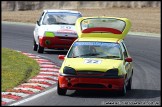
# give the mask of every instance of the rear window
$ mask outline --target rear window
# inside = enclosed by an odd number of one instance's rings
[[[122,33],[124,29],[126,24],[125,23],[125,22],[119,19],[113,18],[87,18],[89,19],[84,19],[81,23],[81,29],[82,31],[88,28],[93,28],[100,27],[107,28],[111,28],[121,31]]]
[[[43,20],[43,24],[45,25],[58,24],[73,25],[75,25],[76,20],[83,15],[79,14],[81,13],[77,13],[63,12],[47,12]]]

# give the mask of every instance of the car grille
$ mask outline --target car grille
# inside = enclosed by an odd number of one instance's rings
[[[91,76],[103,76],[104,74],[104,72],[98,71],[79,71],[78,70],[77,75],[82,76],[86,75]]]
[[[76,39],[76,37],[57,37],[60,39]]]
[[[79,84],[75,84],[74,87],[83,88],[107,88],[103,85],[99,84],[85,84],[81,83]]]

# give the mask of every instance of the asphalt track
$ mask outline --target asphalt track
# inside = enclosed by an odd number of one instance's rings
[[[140,104],[147,105],[154,103],[159,104],[161,104],[161,65],[160,67],[161,59],[161,38],[159,37],[152,37],[142,36],[128,35],[125,40],[125,43],[133,59],[134,71],[132,90],[127,92],[127,95],[123,97],[119,96],[117,92],[94,91],[68,91],[66,96],[61,96],[57,95],[55,85],[49,89],[48,89],[46,93],[32,99],[33,100],[27,100],[23,103],[18,104],[20,105],[54,105],[52,106],[59,105],[105,105],[109,104],[110,101],[112,105],[113,104],[132,104],[136,105]],[[4,24],[3,22],[2,26],[1,31],[2,38],[1,36],[1,44],[3,48],[10,48],[12,49],[30,53],[40,55],[54,62],[57,62],[61,67],[62,61],[58,60],[57,56],[60,54],[66,54],[67,51],[49,50],[46,49],[44,53],[43,54],[39,54],[36,52],[32,50],[33,42],[33,32],[34,28],[35,27],[26,25]],[[41,94],[40,92],[36,95]]]

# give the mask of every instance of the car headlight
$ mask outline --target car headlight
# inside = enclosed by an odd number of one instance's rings
[[[63,70],[64,75],[65,74],[69,74],[76,75],[76,73],[75,69],[74,69],[70,67],[65,66]]]
[[[106,71],[105,76],[118,76],[118,69],[116,67],[115,69],[111,69],[107,70],[107,73]]]

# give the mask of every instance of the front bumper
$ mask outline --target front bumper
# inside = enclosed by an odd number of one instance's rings
[[[124,76],[116,77],[96,77],[80,76],[60,75],[58,76],[59,84],[60,88],[72,90],[122,90],[122,89],[124,85]]]
[[[53,49],[54,48],[69,49],[72,44],[77,38],[78,37],[60,37],[54,36],[56,37],[43,37],[39,38],[40,47],[41,46],[45,48]]]

